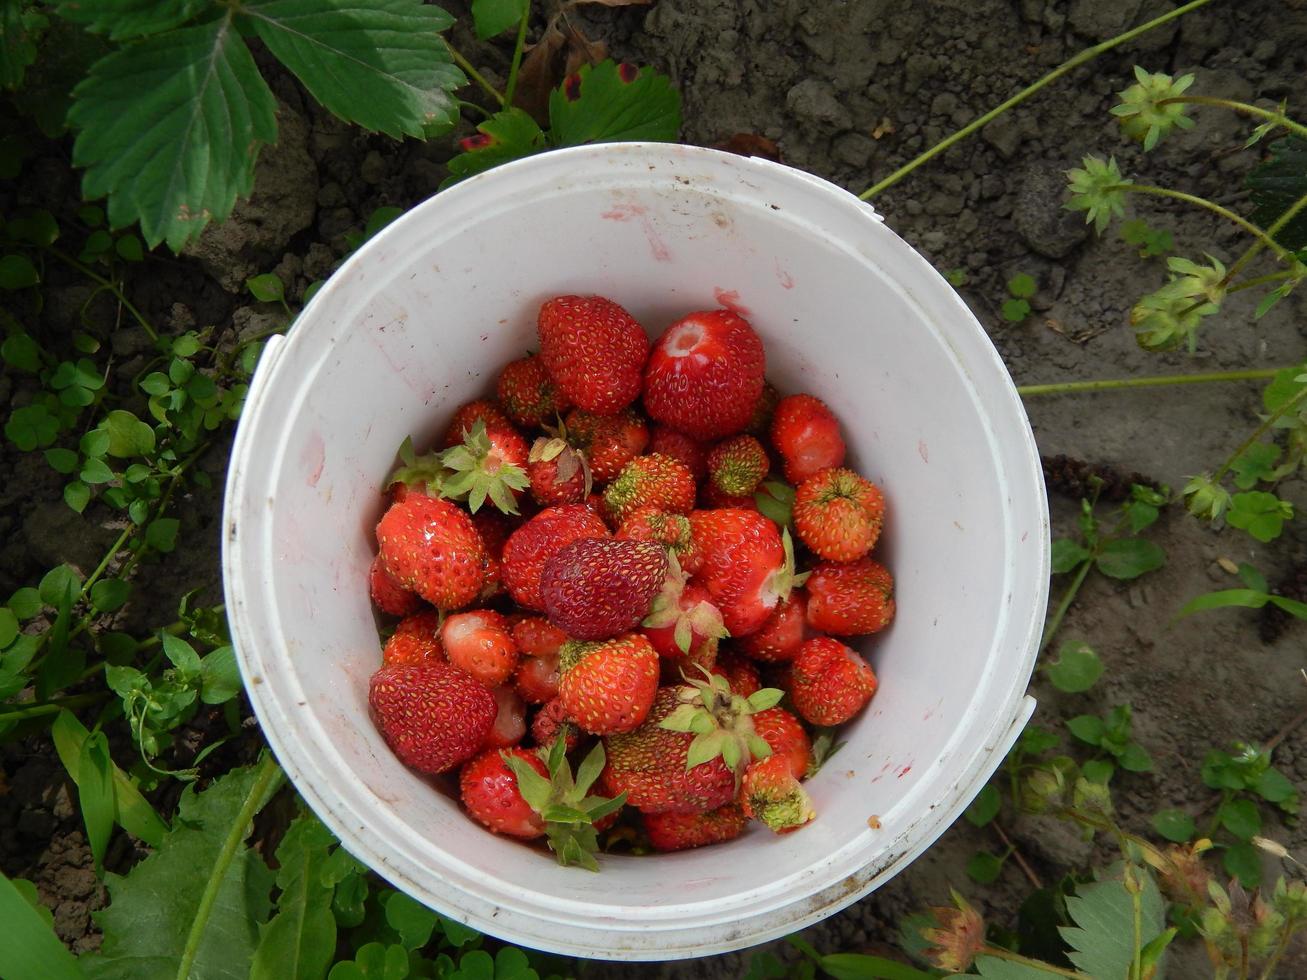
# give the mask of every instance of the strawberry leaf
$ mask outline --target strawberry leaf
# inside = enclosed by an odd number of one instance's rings
[[[331,909],[334,885],[324,874],[329,849],[337,840],[311,813],[305,812],[293,821],[275,852],[278,865],[276,883],[280,891],[277,914],[260,930],[260,940],[251,966],[250,980],[297,980],[324,975],[332,961],[337,935],[336,921]]]
[[[78,962],[63,944],[53,930],[49,911],[37,901],[34,887],[27,881],[10,879],[0,871],[0,919],[5,923],[6,939],[0,946],[0,975],[15,978],[40,978],[44,980],[81,980],[84,976]]]
[[[442,188],[463,179],[512,160],[532,155],[546,148],[546,136],[533,119],[523,110],[513,107],[496,113],[477,126],[478,135],[460,140],[462,152],[448,161],[449,177],[441,184]]]
[[[679,133],[681,120],[680,96],[667,77],[649,68],[640,69],[608,60],[594,66],[583,66],[549,96],[550,142],[552,146],[570,146],[612,141],[675,141]]]
[[[38,32],[48,24],[46,18],[36,11],[27,9],[21,0],[0,0],[0,88],[16,90],[22,82],[27,68],[36,60],[37,52],[35,40]]]
[[[89,32],[106,34],[113,41],[160,33],[180,25],[209,6],[209,0],[64,0],[57,8],[58,15],[63,19],[83,25]]]
[[[1270,159],[1250,172],[1246,179],[1246,185],[1252,192],[1252,199],[1255,209],[1249,218],[1252,222],[1263,228],[1269,227],[1299,198],[1307,193],[1307,139],[1289,135],[1270,144]],[[1307,246],[1307,211],[1303,211],[1276,233],[1276,240],[1287,249],[1296,250]]]
[[[562,803],[551,803],[540,811],[540,816],[549,823],[581,824],[590,822],[590,816],[584,811]]]
[[[759,760],[769,758],[772,753],[772,749],[770,745],[766,740],[754,733],[750,733],[745,736],[746,744],[753,758]]]
[[[472,0],[471,9],[476,34],[479,40],[487,40],[518,24],[529,9],[529,0]]]
[[[693,633],[693,629],[689,618],[682,616],[678,616],[674,631],[674,640],[678,649],[683,653],[688,654],[690,649]]]
[[[591,822],[596,822],[604,817],[621,809],[625,805],[627,798],[626,792],[622,792],[615,797],[609,798],[594,796],[585,797],[581,802],[581,806],[587,813]]]
[[[605,752],[602,742],[598,742],[577,768],[575,786],[577,793],[582,795],[586,793],[598,778],[604,768],[606,760]],[[564,739],[558,738],[554,745],[564,743]]]

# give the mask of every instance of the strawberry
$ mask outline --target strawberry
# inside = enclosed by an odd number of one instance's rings
[[[792,663],[789,692],[795,709],[802,718],[814,725],[829,726],[842,724],[860,712],[876,691],[878,684],[874,671],[857,652],[830,637],[818,637],[804,642]]]
[[[706,463],[709,479],[717,491],[729,497],[751,497],[770,469],[770,461],[762,444],[751,435],[739,435],[720,442],[709,452]]]
[[[386,642],[382,651],[382,665],[397,664],[419,664],[432,659],[444,662],[445,658],[439,636],[440,630],[439,614],[431,610],[426,610],[407,617],[398,624],[393,634]]]
[[[461,406],[455,413],[441,440],[440,449],[446,449],[462,443],[478,421],[482,422],[488,430],[512,428],[512,423],[496,404],[487,400],[475,400]]]
[[[808,603],[806,615],[809,626],[818,631],[838,635],[858,635],[878,632],[892,621],[895,611],[892,576],[886,568],[873,560],[865,557],[851,562],[820,562],[811,572],[806,584]]]
[[[556,654],[545,656],[522,656],[514,677],[514,685],[519,695],[529,704],[543,704],[557,697],[560,681],[559,658]]]
[[[712,668],[712,672],[726,679],[732,693],[747,698],[757,692],[762,686],[757,665],[748,659],[739,655],[730,649],[724,649],[719,652],[716,662]]]
[[[749,421],[764,384],[765,358],[763,344],[747,321],[727,309],[692,313],[668,327],[655,343],[645,369],[643,389],[645,409],[654,420],[702,441],[718,439],[740,432]]]
[[[479,598],[483,603],[504,591],[501,572],[501,562],[503,549],[512,528],[507,519],[497,510],[482,508],[472,516],[472,521],[482,539],[486,555],[483,584]]]
[[[602,414],[613,414],[629,406],[640,395],[641,375],[649,349],[649,341],[642,326],[621,306],[602,297],[562,296],[545,301],[539,312],[538,327],[541,360],[562,395],[580,408]]]
[[[689,470],[681,463],[668,457],[654,454],[633,458],[603,492],[606,512],[609,519],[619,524],[637,508],[649,506],[676,513],[687,513],[695,507],[695,484]]]
[[[699,575],[722,612],[726,627],[733,637],[746,636],[760,629],[780,602],[787,598],[792,587],[800,582],[793,569],[793,553],[788,534],[780,535],[775,524],[757,512],[737,508],[731,509],[694,511],[689,515],[695,542],[703,553],[703,564]]]
[[[799,394],[783,398],[777,406],[770,429],[771,442],[781,456],[786,479],[796,485],[824,469],[842,466],[845,455],[845,444],[840,432],[838,420],[825,404],[811,395]]]
[[[673,558],[663,584],[642,624],[641,631],[661,657],[678,660],[689,657],[690,661],[710,667],[715,659],[718,640],[726,634],[720,611],[712,603],[708,590],[700,584],[688,582],[684,572]]]
[[[572,751],[579,743],[581,736],[578,728],[569,718],[560,698],[556,697],[542,705],[532,719],[530,730],[533,741],[539,746],[549,748],[560,736],[565,740],[566,751]]]
[[[796,532],[805,545],[822,558],[839,562],[848,562],[866,555],[878,540],[883,522],[885,506],[883,495],[877,486],[850,470],[842,468],[831,468],[817,473],[803,481],[796,490],[793,506],[793,519]]]
[[[511,677],[517,665],[519,655],[506,619],[502,614],[489,610],[476,610],[448,616],[442,627],[441,640],[450,663],[465,670],[488,688],[498,687]]]
[[[383,516],[376,529],[380,549],[379,558],[384,570],[403,587],[415,592],[440,610],[456,609],[473,601],[480,592],[484,579],[485,553],[483,543],[469,515],[451,502],[411,493],[403,501],[393,504]]]
[[[702,556],[694,541],[688,517],[683,514],[673,513],[653,507],[645,506],[629,511],[616,532],[618,538],[653,542],[663,545],[667,550],[670,558],[674,556],[687,575],[695,575],[702,563]]]
[[[488,428],[483,421],[477,420],[462,443],[445,450],[440,457],[447,472],[441,484],[441,497],[466,502],[470,511],[475,515],[488,497],[501,513],[518,514],[516,499],[531,484],[526,472],[528,461],[528,449],[525,439],[510,425]]]
[[[613,480],[627,463],[645,451],[650,439],[648,426],[633,408],[611,415],[601,415],[575,408],[568,414],[563,428],[564,436],[571,445],[580,450],[588,461],[593,481],[603,484]]]
[[[501,561],[501,575],[505,588],[519,605],[529,610],[544,611],[544,602],[540,590],[540,578],[547,560],[560,548],[580,538],[607,537],[609,532],[602,519],[585,505],[576,504],[547,508],[513,531],[505,545]]]
[[[433,660],[419,665],[390,665],[382,667],[372,675],[369,692],[369,704],[375,722],[384,739],[402,763],[423,772],[437,774],[452,769],[473,756],[483,743],[495,720],[497,708],[493,695],[466,672],[445,662]]]
[[[518,744],[526,734],[526,707],[524,701],[511,686],[504,685],[493,689],[492,693],[496,701],[497,713],[491,729],[483,744],[483,748],[505,748]]]
[[[558,436],[542,436],[535,441],[529,453],[527,470],[533,499],[542,507],[584,502],[591,489],[592,478],[588,462],[583,453],[569,445],[565,438]]]
[[[760,511],[754,495],[740,496],[733,496],[725,494],[712,481],[705,481],[701,487],[700,497],[703,509],[737,509],[755,511]]]
[[[791,771],[785,756],[773,755],[752,765],[743,777],[741,806],[746,814],[759,820],[776,833],[787,833],[797,829],[815,818],[816,814],[808,795]]]
[[[648,447],[650,452],[670,457],[681,462],[688,468],[697,483],[707,475],[707,464],[708,446],[674,429],[660,425],[654,425]]]
[[[791,771],[795,779],[803,779],[812,760],[811,744],[807,732],[797,717],[780,707],[773,707],[756,713],[752,716],[755,732],[768,743],[774,755],[783,757],[789,762]]]
[[[507,416],[516,424],[526,429],[539,428],[554,421],[568,406],[567,401],[548,374],[540,357],[530,355],[507,364],[499,376],[496,391],[498,400]]]
[[[666,551],[656,544],[626,539],[591,538],[574,541],[560,549],[547,561],[541,577],[541,592],[549,620],[573,638],[589,641],[607,639],[631,630],[644,618],[667,576],[668,562]]]
[[[684,686],[661,687],[643,723],[632,732],[609,736],[605,741],[609,757],[601,780],[607,793],[627,793],[627,803],[645,812],[669,812],[692,813],[716,809],[733,801],[737,788],[734,774],[719,755],[690,765],[687,753],[696,736],[687,731],[675,731],[662,727],[661,723],[682,705],[680,694]]]
[[[510,627],[513,638],[522,656],[540,658],[557,657],[561,646],[568,638],[564,631],[549,623],[545,617],[523,615],[515,618]]]
[[[637,634],[626,634],[617,638],[593,642],[570,640],[560,651],[561,680],[559,698],[568,716],[586,732],[601,735],[632,731],[643,722],[653,702],[657,687],[659,671],[658,657],[646,638]]]
[[[740,836],[747,825],[748,818],[737,804],[730,803],[714,810],[700,813],[681,813],[671,812],[642,814],[642,820],[651,845],[656,851],[667,852],[688,849],[728,841]]]
[[[780,662],[792,660],[801,644],[808,636],[806,617],[807,601],[804,592],[795,590],[787,599],[780,603],[758,631],[739,640],[737,644],[740,651],[753,659],[768,662]]]
[[[526,802],[518,788],[518,779],[505,760],[514,758],[537,772],[543,780],[549,774],[544,761],[533,751],[516,747],[506,749],[490,748],[463,765],[459,779],[462,802],[472,817],[494,832],[524,839],[536,838],[545,835],[545,823],[538,813]]]
[[[388,614],[398,616],[407,616],[417,611],[421,605],[421,600],[413,593],[407,590],[386,572],[378,555],[371,563],[369,569],[369,579],[370,593],[373,601],[379,609]]]
[[[764,382],[763,390],[754,406],[750,419],[743,431],[760,439],[767,439],[776,408],[781,399],[779,392],[770,382]]]

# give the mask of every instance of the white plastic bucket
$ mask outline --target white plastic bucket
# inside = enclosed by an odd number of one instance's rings
[[[985,783],[1034,709],[1025,691],[1036,656],[1048,584],[1047,508],[1034,440],[1012,381],[980,326],[946,282],[867,205],[828,182],[775,163],[675,144],[612,144],[557,151],[503,166],[439,194],[394,222],[355,254],[315,296],[284,343],[270,344],[253,382],[232,455],[224,522],[224,576],[235,646],[253,706],[278,759],[301,794],[350,851],[411,896],[480,930],[531,947],[580,956],[651,960],[690,957],[746,947],[805,926],[855,901],[898,872],[943,832]],[[808,785],[820,816],[797,833],[777,837],[758,825],[730,844],[657,857],[601,856],[602,873],[557,867],[548,854],[486,832],[460,812],[458,803],[394,759],[367,716],[367,682],[379,663],[379,645],[366,587],[383,482],[403,438],[434,438],[459,403],[490,391],[500,366],[535,346],[534,317],[544,298],[570,292],[603,294],[623,304],[654,334],[683,313],[726,303],[749,318],[766,343],[769,377],[783,392],[810,391],[827,401],[842,421],[854,465],[886,489],[890,518],[879,554],[897,577],[897,620],[889,630],[862,643],[883,684],[872,704],[845,732],[848,743]]]

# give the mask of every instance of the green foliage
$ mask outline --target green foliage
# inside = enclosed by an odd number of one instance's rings
[[[73,956],[60,941],[51,928],[52,916],[36,899],[35,890],[29,882],[12,880],[0,872],[0,920],[5,923],[5,941],[0,944],[0,974],[8,980],[82,980],[83,974]]]
[[[1271,143],[1269,159],[1249,173],[1245,185],[1251,190],[1254,207],[1250,220],[1261,227],[1266,228],[1276,221],[1294,202],[1307,193],[1307,139],[1292,134]],[[1291,251],[1307,248],[1307,211],[1303,211],[1277,232],[1276,240]]]
[[[1145,151],[1151,150],[1163,136],[1175,129],[1188,129],[1194,127],[1194,121],[1185,115],[1187,106],[1181,101],[1175,101],[1193,84],[1194,77],[1191,73],[1177,79],[1164,73],[1150,73],[1136,65],[1134,71],[1136,82],[1118,94],[1122,101],[1110,111],[1117,117],[1124,133],[1130,138],[1141,142]]]
[[[1153,229],[1144,219],[1133,219],[1123,223],[1120,230],[1120,235],[1123,241],[1137,247],[1141,258],[1164,256],[1175,247],[1172,233],[1163,229]]]
[[[1002,305],[1002,314],[1005,320],[1014,323],[1022,322],[1031,314],[1031,306],[1028,300],[1035,295],[1037,284],[1033,277],[1025,273],[1019,273],[1010,279],[1007,285],[1009,297]]]
[[[1122,175],[1114,158],[1104,161],[1101,157],[1087,156],[1083,159],[1083,167],[1070,169],[1067,174],[1071,198],[1064,206],[1069,210],[1086,212],[1086,223],[1093,224],[1097,233],[1101,234],[1113,218],[1124,215],[1125,186],[1133,183]]]
[[[1090,689],[1102,675],[1104,667],[1093,649],[1084,642],[1076,641],[1063,644],[1058,653],[1057,659],[1043,667],[1049,679],[1057,689],[1065,693],[1081,693]]]
[[[471,9],[476,35],[479,39],[484,40],[495,36],[519,24],[530,9],[530,0],[472,0]]]
[[[1183,843],[1192,839],[1197,827],[1192,816],[1178,809],[1168,809],[1159,812],[1153,817],[1152,822],[1153,829],[1166,840],[1176,843]]]
[[[754,495],[755,503],[761,513],[782,528],[793,529],[792,512],[796,489],[781,480],[764,480]]]
[[[1260,542],[1266,543],[1280,537],[1285,521],[1293,518],[1294,510],[1291,504],[1266,491],[1249,491],[1233,495],[1226,519],[1229,525],[1243,530]]]
[[[1104,776],[1103,781],[1110,777],[1116,764],[1132,772],[1146,772],[1152,770],[1153,764],[1150,756],[1142,746],[1132,738],[1132,712],[1128,703],[1112,708],[1105,716],[1083,715],[1074,717],[1067,722],[1067,729],[1080,741],[1099,749],[1101,755],[1111,757],[1103,760],[1114,764],[1105,769],[1099,770]]]
[[[1189,601],[1177,614],[1177,619],[1198,612],[1222,608],[1237,607],[1259,609],[1269,603],[1300,619],[1307,619],[1307,604],[1297,600],[1269,593],[1268,584],[1264,576],[1249,564],[1243,563],[1238,566],[1238,574],[1245,588],[1214,591],[1201,595]]]
[[[331,908],[335,884],[325,873],[330,849],[336,842],[332,834],[311,814],[301,814],[291,825],[276,852],[278,866],[276,885],[280,892],[275,913],[267,923],[260,926],[260,937],[251,962],[250,980],[316,980],[324,975],[331,963],[336,946],[337,924]]]

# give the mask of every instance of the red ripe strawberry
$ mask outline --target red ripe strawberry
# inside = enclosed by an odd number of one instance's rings
[[[762,342],[747,321],[727,309],[692,313],[671,325],[655,343],[644,372],[644,407],[652,419],[701,440],[719,439],[740,432],[749,421],[764,384],[765,358]]]
[[[566,439],[584,454],[589,463],[593,480],[601,484],[612,481],[629,461],[643,453],[649,442],[649,429],[645,422],[633,408],[611,415],[601,415],[575,408],[567,416],[564,429]]]
[[[785,756],[773,755],[766,759],[753,763],[745,773],[742,784],[741,805],[746,814],[759,820],[776,833],[787,833],[797,829],[815,818],[816,814],[808,795],[791,771]]]
[[[689,514],[694,538],[705,558],[699,575],[723,613],[727,629],[733,637],[746,636],[760,629],[780,602],[787,598],[795,582],[792,549],[787,547],[788,535],[782,537],[774,523],[757,512],[740,509],[699,510]]]
[[[567,715],[585,731],[600,735],[632,731],[643,722],[653,702],[658,683],[659,669],[658,657],[646,639],[638,634],[627,634],[616,638],[594,642],[570,641],[560,651],[561,678],[559,698]]]
[[[482,748],[505,748],[518,744],[526,734],[526,704],[512,686],[504,685],[493,690],[497,708],[496,718]]]
[[[417,611],[422,601],[413,593],[405,589],[385,571],[378,556],[370,563],[369,574],[370,593],[374,603],[384,612],[396,616],[406,616]]]
[[[519,695],[529,704],[543,704],[557,697],[560,680],[559,657],[556,653],[548,656],[525,656],[521,658],[514,679],[514,685]]]
[[[501,562],[501,577],[509,593],[519,605],[531,610],[544,611],[544,601],[540,591],[540,578],[547,560],[562,547],[578,539],[609,536],[609,532],[603,520],[585,505],[577,504],[546,508],[513,532],[505,545]]]
[[[432,659],[444,662],[445,658],[439,636],[440,622],[438,614],[430,609],[408,616],[398,624],[395,631],[385,644],[382,651],[382,665],[399,664],[419,664]]]
[[[452,769],[473,756],[483,743],[495,720],[497,709],[494,697],[468,673],[445,662],[435,660],[418,665],[384,665],[370,678],[369,703],[373,718],[384,739],[402,763],[420,771],[436,774]]]
[[[793,591],[787,600],[781,603],[757,632],[739,640],[737,645],[741,652],[754,659],[766,662],[780,662],[792,660],[801,644],[808,636],[806,617],[807,601],[805,594],[800,591]]]
[[[483,543],[468,514],[452,503],[418,494],[411,494],[387,510],[377,527],[381,563],[387,573],[404,587],[416,593],[439,609],[450,610],[466,605],[478,596],[484,580],[485,553]]]
[[[512,636],[522,656],[540,658],[557,657],[561,646],[568,638],[565,632],[552,624],[543,616],[521,616],[511,623]]]
[[[842,724],[861,711],[877,689],[878,683],[873,670],[857,652],[830,637],[817,637],[804,643],[792,663],[789,692],[795,709],[803,719],[814,725],[829,726]]]
[[[498,687],[511,677],[517,665],[519,655],[506,619],[502,614],[489,610],[475,610],[449,616],[442,626],[441,639],[449,662],[466,671],[488,688]]]
[[[609,519],[619,524],[639,507],[652,507],[676,513],[687,513],[695,507],[695,482],[688,469],[681,463],[668,457],[655,454],[637,457],[629,462],[604,491],[605,510]]]
[[[797,488],[793,508],[793,520],[797,534],[807,547],[823,558],[833,561],[848,562],[866,555],[878,541],[884,517],[885,505],[883,495],[877,486],[847,468],[833,468],[821,471],[803,481]]]
[[[715,662],[717,641],[726,634],[720,611],[713,604],[708,590],[698,583],[688,582],[685,573],[675,565],[667,575],[661,590],[654,600],[648,616],[643,620],[641,631],[661,657],[678,660],[688,657],[691,663],[701,663],[707,668]]]
[[[571,752],[580,743],[581,734],[576,725],[572,723],[560,698],[555,698],[543,705],[533,718],[530,726],[531,736],[536,745],[548,749],[560,735],[565,739],[565,750]]]
[[[546,563],[541,579],[541,592],[549,620],[573,638],[592,641],[611,638],[634,628],[644,617],[667,576],[668,562],[665,550],[656,544],[626,539],[590,538],[575,541],[558,550]]]
[[[775,756],[780,756],[788,760],[794,779],[803,779],[812,760],[810,740],[799,719],[781,707],[773,707],[752,715],[755,732],[767,742]]]
[[[648,447],[650,453],[660,454],[678,460],[684,464],[697,482],[703,479],[707,474],[707,456],[709,447],[685,434],[665,426],[654,425]]]
[[[892,575],[885,567],[869,558],[862,558],[848,563],[821,562],[812,571],[806,583],[808,597],[807,622],[814,630],[837,635],[858,635],[878,632],[892,621],[895,610]]]
[[[703,509],[736,509],[753,511],[757,512],[759,509],[754,495],[740,496],[731,496],[724,493],[714,484],[710,481],[705,481],[701,488],[700,496],[702,503]]]
[[[688,849],[728,841],[740,836],[747,825],[748,818],[738,805],[731,803],[717,809],[702,813],[644,813],[642,820],[651,844],[656,851],[666,852]]]
[[[548,768],[534,751],[515,747],[502,750],[491,747],[467,763],[460,772],[460,790],[463,803],[472,817],[494,832],[524,839],[540,837],[545,833],[545,822],[526,802],[519,791],[517,778],[504,761],[504,754],[522,760],[544,778],[548,778]]]
[[[754,406],[752,414],[748,423],[743,431],[762,440],[768,439],[772,421],[777,406],[781,399],[779,392],[770,382],[765,382],[761,394]]]
[[[539,428],[554,421],[569,405],[548,374],[541,358],[532,355],[514,361],[505,366],[498,379],[496,392],[499,402],[507,416],[516,424],[527,429]]]
[[[729,497],[751,497],[770,469],[770,461],[764,448],[759,440],[749,435],[738,435],[717,444],[709,453],[706,462],[709,480],[716,490]]]
[[[840,432],[838,420],[825,404],[811,395],[799,394],[786,397],[777,405],[770,429],[771,442],[781,456],[786,479],[796,485],[823,469],[842,466],[845,455],[845,444]]]
[[[727,679],[731,692],[746,698],[757,692],[762,686],[757,666],[749,660],[728,649],[724,649],[719,652],[716,662],[711,671]]]
[[[628,804],[648,813],[671,812],[692,813],[713,810],[732,802],[736,794],[736,779],[720,755],[687,770],[688,750],[695,737],[692,733],[664,728],[659,724],[683,704],[679,696],[684,687],[662,687],[658,692],[643,724],[629,733],[606,737],[607,761],[601,782],[610,796],[626,791]]]
[[[542,507],[584,502],[590,490],[591,478],[588,462],[580,451],[570,446],[563,437],[541,437],[531,446],[527,469],[533,499]]]
[[[478,421],[483,422],[488,430],[512,428],[512,423],[496,404],[487,400],[475,400],[461,406],[455,413],[441,441],[441,448],[446,449],[462,443]]]
[[[649,349],[649,341],[642,327],[628,312],[616,303],[598,296],[561,296],[545,301],[537,317],[541,360],[563,396],[585,410],[602,414],[615,413],[629,406],[640,395],[641,375]]]
[[[702,563],[702,556],[694,542],[689,520],[684,514],[672,513],[653,507],[639,507],[629,512],[620,525],[616,534],[617,538],[656,542],[665,547],[670,555],[677,559],[681,569],[688,575],[695,575]]]

